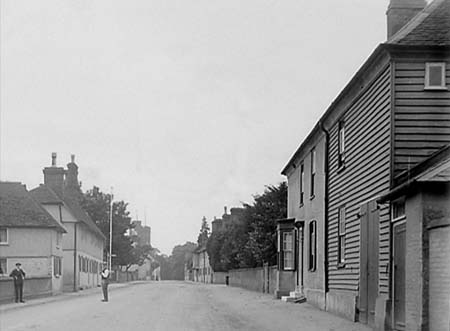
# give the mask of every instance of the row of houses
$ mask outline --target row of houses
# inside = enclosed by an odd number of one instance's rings
[[[378,46],[322,116],[282,170],[288,181],[288,217],[278,221],[278,267],[274,294],[287,300],[306,301],[322,309],[371,326],[378,330],[450,330],[450,33],[450,0],[435,0],[428,4],[423,0],[391,0],[387,12],[388,40]],[[197,281],[214,282],[214,273],[210,268],[204,247],[200,247],[195,254],[192,279]],[[212,222],[213,232],[227,224],[221,219]]]
[[[429,4],[420,0],[391,0],[387,13],[388,41],[379,45],[326,111],[283,169],[288,182],[288,218],[278,221],[279,255],[280,276],[284,273],[293,274],[287,282],[280,281],[279,292],[295,297],[305,297],[307,301],[321,308],[370,325],[380,330],[449,330],[450,324],[450,33],[450,0],[435,0]]]
[[[44,183],[29,191],[23,184],[16,182],[0,182],[0,301],[8,301],[14,297],[12,281],[8,276],[13,269],[16,263],[20,262],[27,275],[24,290],[24,295],[30,297],[59,294],[63,291],[74,291],[97,286],[101,283],[99,274],[102,266],[105,237],[97,226],[81,206],[82,194],[78,178],[78,168],[73,155],[66,169],[56,166],[56,153],[52,153],[52,165],[43,169]]]

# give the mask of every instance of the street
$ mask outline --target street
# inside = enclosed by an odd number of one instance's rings
[[[307,304],[289,304],[274,299],[270,296],[241,289],[219,285],[205,285],[196,283],[164,281],[143,283],[116,289],[110,292],[110,302],[106,303],[101,302],[101,291],[92,290],[87,294],[44,303],[38,305],[24,306],[16,309],[4,310],[0,307],[0,331],[44,330],[48,331],[59,330],[71,331],[86,330],[198,330],[311,330],[356,331],[369,329],[359,323],[353,323],[312,307]]]

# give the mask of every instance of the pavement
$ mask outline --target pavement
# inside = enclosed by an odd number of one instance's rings
[[[92,288],[81,290],[77,292],[72,292],[62,293],[57,295],[31,299],[24,298],[25,303],[17,303],[13,302],[9,303],[0,303],[0,313],[22,308],[29,307],[67,300],[82,296],[87,296],[96,294],[102,297],[102,291],[100,286]],[[110,283],[108,287],[110,291],[127,287],[147,283],[144,281],[132,281],[134,282],[122,283]]]
[[[114,331],[132,330],[173,331],[229,331],[233,330],[264,331],[288,330],[320,331],[370,331],[368,327],[359,323],[355,323],[315,308],[306,303],[300,304],[286,303],[275,299],[270,295],[222,285],[211,285],[188,282],[165,281],[155,282],[150,281],[127,284],[112,284],[109,303],[101,302],[101,290],[97,289],[67,294],[57,297],[33,300],[10,309],[0,306],[0,331],[61,331],[97,330]]]

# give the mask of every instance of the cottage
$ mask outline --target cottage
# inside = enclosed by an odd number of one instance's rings
[[[57,294],[61,292],[63,287],[62,278],[63,274],[62,265],[63,253],[62,238],[66,231],[61,223],[57,222],[53,217],[32,198],[24,185],[16,182],[0,182],[0,301],[12,301],[14,297],[14,287],[9,274],[14,268],[16,263],[21,263],[27,277],[24,287],[24,297],[34,297]]]
[[[90,217],[83,209],[81,205],[82,195],[78,180],[78,167],[74,161],[74,155],[66,170],[56,166],[56,153],[52,153],[52,166],[44,168],[44,184],[30,191],[33,197],[59,222],[64,225],[67,232],[62,241],[64,256],[63,268],[64,272],[64,291],[77,291],[81,289],[98,286],[100,282],[100,272],[102,263],[105,237]]]
[[[311,133],[283,170],[289,181],[289,215],[299,227],[298,233],[304,234],[305,240],[295,248],[300,276],[304,278],[304,288],[308,299],[308,288],[323,284],[323,295],[317,287],[320,296],[313,299],[321,306],[325,297],[324,308],[353,320],[358,320],[381,329],[405,330],[405,302],[397,299],[394,271],[396,267],[395,247],[398,218],[394,216],[395,202],[380,203],[380,197],[385,196],[400,184],[413,168],[450,143],[450,41],[450,0],[435,0],[428,5],[422,0],[391,0],[388,10],[388,41],[379,45],[327,110]],[[324,198],[313,205],[301,207],[301,196],[308,198],[308,194],[299,183],[313,182]],[[310,273],[310,257],[316,248],[307,243],[316,241],[318,245],[317,261],[323,264],[323,272]],[[324,170],[322,180],[307,166],[313,147],[318,171]],[[311,231],[307,223],[317,220],[317,228],[324,233],[324,237],[309,238]],[[412,328],[407,325],[406,330],[419,330],[428,326],[420,324]],[[403,275],[397,282],[406,283]],[[423,277],[416,269],[415,277]],[[325,145],[320,147],[322,136]],[[321,259],[320,250],[325,253]]]

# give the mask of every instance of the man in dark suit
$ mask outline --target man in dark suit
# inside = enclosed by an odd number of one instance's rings
[[[16,269],[14,269],[10,274],[10,278],[11,276],[14,280],[15,296],[15,303],[19,302],[19,301],[23,303],[23,285],[25,276],[25,272],[21,269],[21,265],[20,263],[16,263]]]

